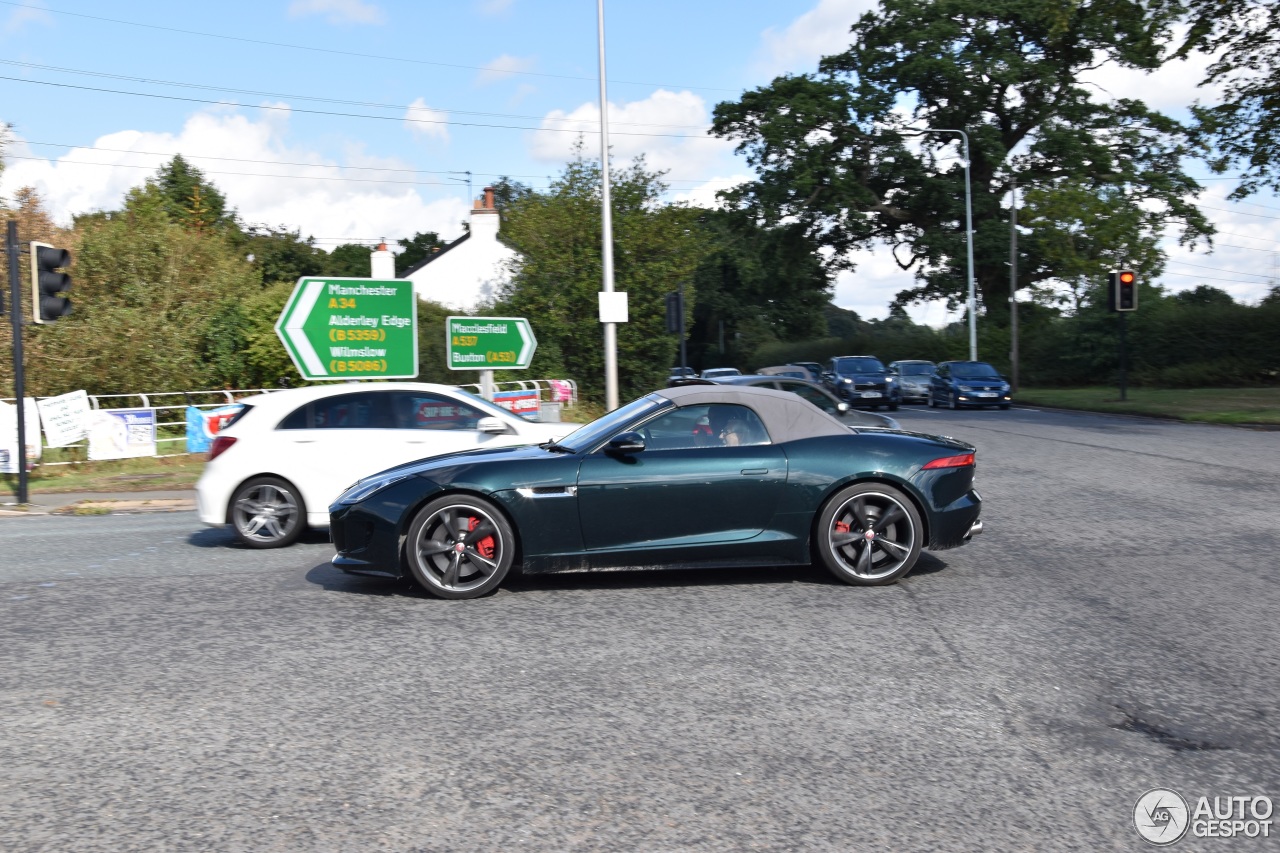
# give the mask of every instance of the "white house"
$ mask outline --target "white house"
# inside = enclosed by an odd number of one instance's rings
[[[400,277],[412,281],[418,298],[430,300],[462,313],[470,313],[481,303],[490,302],[496,297],[499,287],[509,279],[507,264],[519,254],[498,241],[500,216],[494,205],[493,187],[486,187],[482,198],[475,201],[470,215],[469,232],[448,244],[422,261],[406,270]]]

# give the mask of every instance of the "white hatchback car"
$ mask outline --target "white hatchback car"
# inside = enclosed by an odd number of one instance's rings
[[[532,423],[460,388],[434,384],[379,382],[329,385],[286,390],[245,398],[242,409],[215,437],[207,463],[196,487],[200,521],[213,526],[231,524],[239,541],[253,548],[283,547],[294,542],[307,527],[328,527],[330,504],[360,478],[406,462],[459,450],[541,443],[563,437],[578,425]]]

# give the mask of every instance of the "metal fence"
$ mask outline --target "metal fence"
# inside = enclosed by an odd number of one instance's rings
[[[104,410],[134,408],[150,408],[156,411],[157,450],[174,450],[174,445],[181,444],[185,448],[179,452],[157,452],[156,457],[169,457],[185,455],[186,429],[186,408],[213,409],[228,405],[250,396],[285,390],[277,388],[259,389],[231,389],[211,391],[182,391],[97,395],[89,394],[88,399],[93,410]],[[578,399],[578,386],[573,380],[534,379],[494,383],[497,391],[537,391],[540,405],[559,403],[568,409],[576,406]],[[40,462],[44,465],[59,465],[78,464],[78,460],[63,462]],[[462,385],[458,387],[480,393],[479,385]],[[68,448],[87,448],[87,441],[64,446]],[[14,403],[16,398],[0,398],[3,402]],[[37,402],[48,397],[28,397]]]

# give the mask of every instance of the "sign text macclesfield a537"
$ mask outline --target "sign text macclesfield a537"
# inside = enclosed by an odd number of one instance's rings
[[[276,325],[276,331],[299,372],[308,380],[331,380],[373,378],[415,378],[418,374],[418,355],[416,321],[416,299],[412,282],[405,280],[382,280],[347,278],[304,278],[299,280]]]

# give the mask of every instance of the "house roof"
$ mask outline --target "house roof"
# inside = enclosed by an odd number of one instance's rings
[[[471,236],[469,231],[460,237],[449,243],[437,251],[430,254],[425,258],[407,269],[399,275],[399,278],[407,278],[441,256],[467,240]]]

